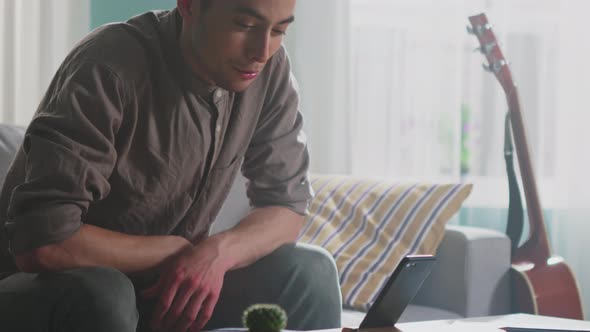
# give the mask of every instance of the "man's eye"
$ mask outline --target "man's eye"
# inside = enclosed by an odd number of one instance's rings
[[[251,29],[255,28],[255,26],[250,24],[239,22],[235,22],[236,25],[242,28],[247,29]]]
[[[280,36],[286,35],[286,30],[273,29],[273,31],[272,29],[273,34],[278,35],[282,35]]]

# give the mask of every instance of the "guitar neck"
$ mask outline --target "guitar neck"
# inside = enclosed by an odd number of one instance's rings
[[[517,154],[521,177],[525,195],[529,220],[529,237],[522,246],[518,247],[513,255],[515,261],[534,258],[540,260],[545,260],[551,256],[545,227],[543,214],[535,179],[534,170],[528,146],[526,131],[520,106],[517,91],[515,85],[510,89],[505,89],[509,109],[514,142]]]
[[[547,238],[541,206],[534,176],[534,171],[528,147],[525,128],[516,87],[512,78],[511,72],[485,14],[468,17],[472,27],[468,27],[468,31],[476,35],[481,46],[479,50],[485,55],[489,65],[484,65],[485,69],[494,73],[505,93],[509,108],[512,129],[526,200],[529,219],[529,237],[522,246],[518,247],[513,254],[513,262],[533,261],[538,262],[546,261],[550,256],[549,244]]]

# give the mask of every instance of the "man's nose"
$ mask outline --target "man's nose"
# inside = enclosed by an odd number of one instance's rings
[[[256,62],[262,63],[266,63],[270,56],[270,39],[271,37],[269,33],[265,31],[262,31],[256,35],[251,42],[248,55],[250,59]]]

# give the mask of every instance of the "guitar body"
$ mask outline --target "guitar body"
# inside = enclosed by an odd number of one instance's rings
[[[561,257],[551,255],[544,220],[534,176],[534,170],[528,148],[523,117],[520,107],[517,90],[513,80],[511,72],[485,14],[468,17],[471,24],[467,31],[476,35],[480,44],[480,50],[487,58],[489,65],[483,67],[495,75],[504,90],[509,108],[510,122],[516,148],[521,177],[526,200],[529,223],[529,235],[522,245],[518,246],[522,227],[522,220],[509,220],[508,229],[517,230],[516,235],[510,237],[513,242],[511,278],[512,294],[512,311],[575,319],[583,319],[583,314],[578,287],[572,272]],[[512,161],[512,153],[511,149],[504,155]]]
[[[583,319],[583,315],[579,292],[574,276],[568,266],[558,257],[554,257],[556,262],[552,264],[535,264],[531,262],[524,262],[513,264],[511,269],[512,301],[512,312],[518,312],[574,319]]]

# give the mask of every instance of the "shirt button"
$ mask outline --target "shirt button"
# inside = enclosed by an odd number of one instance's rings
[[[219,125],[217,125],[215,131],[216,129],[216,133],[219,134],[221,131],[221,126]]]

